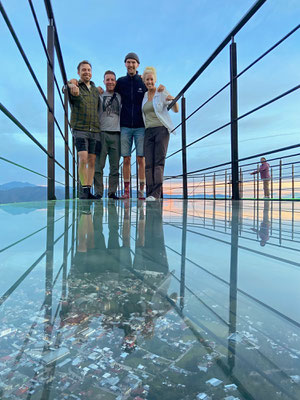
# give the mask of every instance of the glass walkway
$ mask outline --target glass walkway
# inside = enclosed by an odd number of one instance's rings
[[[1,300],[0,357],[0,399],[19,399],[87,399],[210,400],[300,400],[300,202],[246,201],[241,202],[164,200],[160,203],[147,203],[134,200],[111,202],[105,200],[92,203],[85,201],[65,201],[0,205],[0,216],[2,227],[0,235]]]

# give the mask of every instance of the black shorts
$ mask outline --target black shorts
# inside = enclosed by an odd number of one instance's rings
[[[73,130],[73,135],[75,140],[75,144],[77,151],[78,152],[82,151],[86,151],[90,154],[96,154],[97,152],[97,141],[95,137],[95,133],[91,132],[87,132],[83,131]]]

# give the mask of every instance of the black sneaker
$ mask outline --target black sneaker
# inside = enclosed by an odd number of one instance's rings
[[[97,199],[95,195],[94,195],[90,192],[89,191],[88,198],[88,199],[93,200]]]
[[[119,197],[114,194],[116,193],[110,193],[109,195],[108,193],[108,198],[116,200],[119,200]]]
[[[96,200],[98,200],[102,199],[102,195],[98,194],[97,194],[94,196]]]
[[[81,188],[80,195],[79,194],[79,199],[84,200],[89,199],[89,196],[90,192],[89,188],[85,187],[83,188]]]

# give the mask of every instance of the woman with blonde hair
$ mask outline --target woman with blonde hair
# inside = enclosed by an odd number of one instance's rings
[[[167,107],[174,98],[166,91],[158,92],[155,85],[157,79],[155,67],[146,67],[142,76],[142,78],[148,90],[144,95],[142,106],[142,110],[145,127],[144,147],[145,161],[146,189],[147,201],[154,201],[160,199],[162,194],[162,188],[166,155],[168,146],[170,133],[173,129],[173,125],[169,115]],[[174,112],[178,112],[179,108],[177,102],[172,108]]]

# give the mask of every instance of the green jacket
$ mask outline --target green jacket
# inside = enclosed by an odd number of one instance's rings
[[[91,132],[100,132],[99,111],[100,102],[99,97],[99,93],[93,82],[90,82],[91,86],[90,91],[87,87],[83,82],[79,80],[79,96],[72,96],[69,90],[69,96],[71,107],[71,127],[76,130]]]

